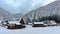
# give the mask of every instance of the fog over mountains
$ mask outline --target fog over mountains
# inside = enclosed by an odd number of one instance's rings
[[[0,0],[0,7],[4,8],[5,10],[9,10],[7,11],[13,14],[20,13],[26,13],[30,11],[31,10],[33,10],[39,7],[43,6],[52,2],[56,0]]]

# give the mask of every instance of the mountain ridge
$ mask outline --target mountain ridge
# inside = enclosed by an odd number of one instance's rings
[[[0,19],[5,20],[13,20],[14,18],[14,16],[10,13],[2,8],[0,8]]]

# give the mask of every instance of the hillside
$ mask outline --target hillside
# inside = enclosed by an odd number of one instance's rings
[[[0,19],[5,20],[13,20],[14,18],[14,16],[12,14],[5,10],[1,8],[0,9]]]
[[[38,9],[30,11],[30,12],[25,15],[25,17],[28,22],[32,22],[34,18],[35,21],[35,19],[38,20],[39,18],[48,16],[52,15],[56,15],[60,16],[60,1],[55,1],[45,6],[41,7],[38,8]]]

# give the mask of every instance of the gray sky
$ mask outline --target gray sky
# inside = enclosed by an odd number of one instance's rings
[[[0,7],[5,9],[6,10],[7,10],[12,13],[14,14],[17,13],[24,13],[28,12],[32,9],[36,9],[38,7],[46,5],[54,1],[55,0],[0,0]]]

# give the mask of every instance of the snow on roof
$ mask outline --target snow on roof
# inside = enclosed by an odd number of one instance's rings
[[[52,24],[58,24],[54,21],[51,21]]]
[[[9,24],[20,24],[19,21],[9,21]]]
[[[34,22],[34,24],[45,24],[42,22]]]

